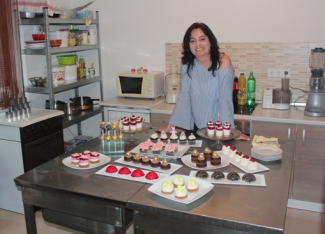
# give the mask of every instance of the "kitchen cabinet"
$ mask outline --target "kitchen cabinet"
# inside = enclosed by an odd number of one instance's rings
[[[50,45],[50,26],[61,26],[59,25],[69,26],[71,30],[76,25],[80,26],[85,24],[85,19],[66,19],[52,18],[48,17],[47,8],[43,8],[43,18],[25,19],[20,20],[20,25],[42,25],[46,34],[45,41],[45,49],[24,49],[20,52],[24,55],[46,55],[46,61],[48,82],[46,83],[46,87],[35,87],[30,84],[24,87],[26,92],[41,94],[46,94],[49,96],[50,104],[50,108],[53,109],[54,103],[54,94],[73,89],[75,92],[75,96],[79,96],[79,87],[94,83],[98,83],[100,91],[100,99],[103,100],[102,83],[101,58],[99,26],[99,13],[96,11],[96,19],[91,20],[91,24],[96,25],[97,31],[98,44],[94,45],[51,48]],[[86,51],[88,50],[97,50],[99,66],[99,75],[93,78],[86,77],[88,78],[86,80],[78,81],[66,81],[63,83],[56,86],[53,85],[51,55],[66,53],[73,53],[81,51]],[[80,112],[76,115],[65,116],[63,119],[63,127],[65,128],[78,123],[78,134],[81,135],[81,126],[80,122],[93,116],[101,113],[104,121],[104,115],[102,107],[93,107],[92,109]]]

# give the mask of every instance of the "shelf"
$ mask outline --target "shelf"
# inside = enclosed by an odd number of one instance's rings
[[[99,77],[91,78],[87,77],[87,79],[82,81],[76,81],[78,80],[70,81],[66,81],[63,83],[55,84],[54,82],[53,87],[53,94],[69,90],[86,85],[100,81],[101,81],[102,77],[101,76],[97,76]],[[47,86],[48,84],[46,83],[44,87],[40,87],[32,86],[31,84],[27,86],[25,86],[25,92],[41,94],[50,94],[49,89]]]
[[[66,128],[75,124],[77,124],[77,123],[87,119],[98,114],[102,113],[102,108],[100,107],[93,107],[91,110],[81,111],[77,114],[73,115],[65,115],[62,120],[63,120],[63,124],[62,122],[63,128]]]
[[[53,54],[64,53],[82,51],[91,50],[100,48],[101,47],[97,44],[97,45],[78,46],[68,47],[50,48],[50,53]],[[24,49],[22,50],[22,54],[31,55],[46,55],[46,48],[42,49]]]
[[[70,24],[77,25],[85,25],[85,19],[68,19],[52,18],[48,18],[48,23],[51,25],[72,25]],[[44,18],[35,18],[31,19],[23,19],[19,20],[20,25],[44,25]],[[91,22],[91,24],[98,24],[98,20],[96,19],[92,19]]]

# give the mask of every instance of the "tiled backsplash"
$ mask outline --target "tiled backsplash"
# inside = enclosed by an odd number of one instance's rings
[[[305,90],[309,90],[309,80],[310,76],[309,59],[310,50],[316,47],[325,47],[325,44],[307,43],[219,43],[220,51],[225,53],[230,57],[233,66],[236,71],[236,75],[239,77],[240,73],[244,72],[247,79],[251,70],[253,71],[256,79],[256,99],[261,101],[262,99],[263,90],[267,88],[281,88],[281,78],[275,77],[268,77],[268,68],[279,69],[290,69],[291,71],[290,83],[291,87]],[[165,43],[166,61],[166,74],[170,74],[170,64],[181,64],[182,50],[182,43]],[[291,88],[292,96],[291,102],[304,95],[303,92]],[[297,101],[298,102],[306,102],[307,99],[307,95]]]

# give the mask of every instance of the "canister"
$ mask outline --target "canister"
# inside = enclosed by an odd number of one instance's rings
[[[75,31],[75,35],[77,46],[82,45],[84,45],[88,43],[88,31],[86,30],[77,30],[79,31]]]
[[[68,65],[70,66],[65,66],[65,80],[67,81],[72,80],[76,80],[77,78],[77,65]]]
[[[61,82],[65,80],[65,66],[52,66],[52,78],[53,82]]]

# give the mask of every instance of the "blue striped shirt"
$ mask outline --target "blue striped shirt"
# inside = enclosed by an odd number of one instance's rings
[[[210,120],[214,122],[220,120],[223,124],[228,121],[234,128],[234,114],[232,98],[233,83],[234,77],[233,68],[231,65],[229,68],[219,69],[215,71],[215,78],[212,74],[212,71],[208,71],[208,68],[201,65],[195,60],[193,68],[190,72],[191,76],[190,78],[186,72],[187,70],[187,65],[182,64],[181,69],[181,90],[175,107],[169,122],[174,125],[188,130],[192,130],[195,123],[198,128],[204,128]]]

